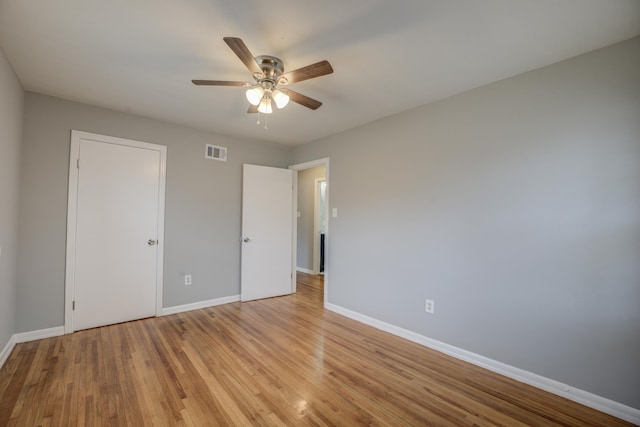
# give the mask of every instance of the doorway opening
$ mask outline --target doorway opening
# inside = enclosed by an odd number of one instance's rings
[[[326,176],[314,179],[314,205],[313,222],[314,226],[313,253],[313,273],[316,275],[324,275],[325,255],[325,242],[328,219],[326,213]]]
[[[324,158],[291,166],[289,168],[297,172],[294,175],[294,192],[293,215],[295,219],[294,223],[293,244],[293,264],[298,275],[310,275],[324,280],[315,280],[314,283],[324,285],[323,298],[325,307],[328,300],[328,276],[330,271],[329,242],[329,158]]]

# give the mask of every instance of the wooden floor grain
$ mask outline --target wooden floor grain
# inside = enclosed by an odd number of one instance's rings
[[[122,426],[295,425],[472,426],[626,426],[630,424],[534,388],[503,377],[322,309],[322,279],[301,273],[296,295],[244,303],[235,303],[168,316],[125,323],[17,345],[0,373],[0,426]]]

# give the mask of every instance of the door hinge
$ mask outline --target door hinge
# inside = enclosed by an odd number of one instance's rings
[[[72,304],[72,310],[75,310],[75,301],[73,301]]]
[[[77,159],[77,169],[79,169],[79,159]]]

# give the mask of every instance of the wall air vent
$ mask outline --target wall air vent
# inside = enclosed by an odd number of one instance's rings
[[[213,159],[221,161],[227,161],[227,148],[208,144],[206,144],[205,158],[209,159]]]

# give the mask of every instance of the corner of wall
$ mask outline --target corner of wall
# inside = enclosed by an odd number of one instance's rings
[[[15,345],[14,336],[16,329],[17,268],[17,239],[19,199],[20,170],[25,94],[24,90],[17,76],[1,48],[0,51],[0,91],[3,95],[0,99],[0,348],[4,348],[0,354],[0,367]]]

